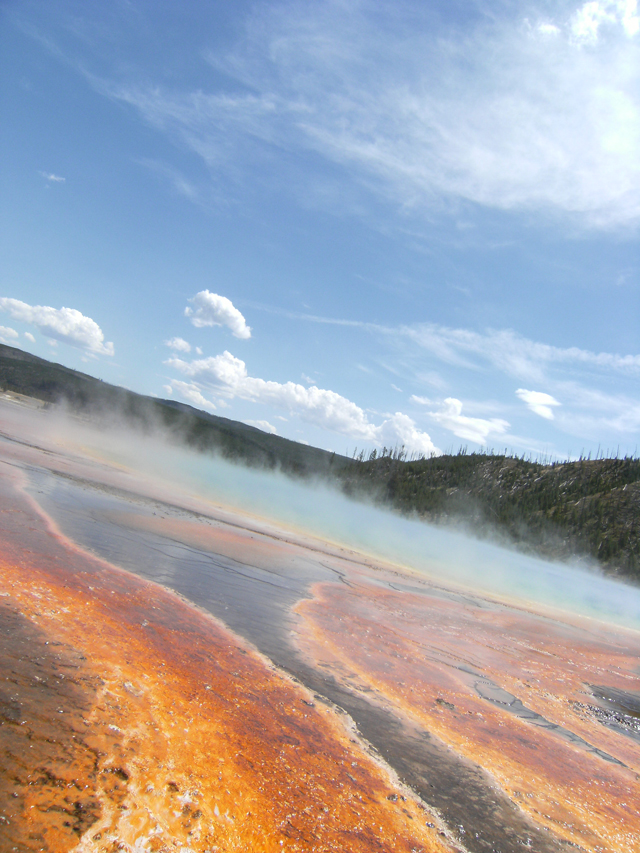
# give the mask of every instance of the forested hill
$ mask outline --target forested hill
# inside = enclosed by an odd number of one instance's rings
[[[251,466],[281,470],[293,476],[329,476],[351,462],[346,457],[270,434],[247,424],[211,414],[172,400],[165,400],[141,395],[6,345],[0,345],[0,390],[14,392],[52,404],[63,404],[99,424],[122,423],[139,430],[148,431],[158,428],[178,441],[198,451],[215,453],[227,459]]]
[[[249,425],[203,412],[185,404],[143,396],[8,346],[0,345],[0,390],[23,394],[52,404],[61,403],[101,424],[115,417],[136,429],[149,430],[159,427],[197,451],[215,453],[246,465],[277,469],[295,477],[320,477],[331,481],[354,498],[367,497],[388,508],[438,524],[462,525],[479,536],[497,536],[518,549],[555,559],[593,558],[609,573],[640,583],[640,459],[593,459],[547,464],[500,455],[464,453],[410,461],[398,450],[352,459],[263,432]]]
[[[551,558],[592,557],[609,573],[640,582],[640,458],[592,459],[544,464],[508,456],[461,453],[405,462],[397,453],[368,460],[355,460],[343,477],[344,490],[354,496],[366,494],[395,509],[435,523],[463,524],[480,536],[495,536],[496,530],[503,539],[523,550]]]

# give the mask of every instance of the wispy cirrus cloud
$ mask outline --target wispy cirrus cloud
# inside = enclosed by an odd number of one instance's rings
[[[189,201],[198,202],[202,201],[199,188],[181,172],[172,166],[156,159],[144,158],[136,158],[135,162],[147,169],[169,183],[177,194],[186,197]]]
[[[563,430],[569,434],[598,441],[611,440],[640,433],[640,400],[637,393],[633,395],[613,390],[605,390],[595,387],[588,387],[580,383],[569,381],[558,383],[558,395],[562,396],[563,407],[558,413],[556,420]]]
[[[386,332],[410,341],[442,362],[476,370],[488,365],[517,379],[541,382],[548,378],[549,371],[555,368],[572,369],[604,373],[609,372],[629,376],[640,375],[640,355],[635,354],[597,353],[577,347],[560,347],[528,339],[512,330],[488,330],[481,332],[465,329],[455,329],[433,324],[417,324]]]
[[[347,171],[352,179],[403,208],[431,208],[467,202],[499,210],[540,211],[569,216],[586,226],[608,228],[637,224],[640,214],[640,173],[636,163],[640,141],[640,20],[634,0],[594,0],[584,3],[562,2],[550,17],[547,4],[528,6],[527,14],[481,17],[463,31],[435,20],[430,10],[401,3],[390,5],[347,4],[335,1],[319,5],[284,2],[255,7],[247,22],[243,40],[228,54],[210,53],[206,59],[229,80],[227,87],[211,91],[174,89],[135,80],[95,81],[109,96],[131,104],[145,120],[195,151],[214,171],[229,161],[241,172],[260,150],[312,155]]]
[[[579,347],[561,347],[530,339],[511,329],[486,329],[482,331],[462,328],[454,328],[434,323],[415,323],[411,325],[391,326],[375,323],[278,310],[273,312],[294,320],[359,329],[393,345],[406,348],[411,352],[424,353],[445,364],[476,371],[491,367],[517,379],[541,382],[548,378],[548,372],[554,368],[633,377],[640,375],[640,354],[625,354],[606,352],[595,352]]]

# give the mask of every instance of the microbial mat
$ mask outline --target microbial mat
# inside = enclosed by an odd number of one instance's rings
[[[472,564],[461,574],[443,572],[443,554],[430,566],[364,552],[257,508],[242,510],[232,481],[224,501],[224,477],[207,493],[206,478],[179,480],[172,448],[149,438],[144,454],[116,454],[107,440],[72,418],[61,420],[32,406],[0,401],[0,662],[0,834],[2,851],[194,851],[374,851],[502,853],[573,851],[628,853],[640,849],[640,633],[633,624],[637,590],[615,587],[630,604],[628,625],[552,605],[543,595],[528,601],[482,583],[489,552],[474,586]],[[226,465],[223,476],[246,478],[252,475]],[[567,569],[571,578],[596,583],[590,575]],[[502,577],[511,555],[501,552]]]

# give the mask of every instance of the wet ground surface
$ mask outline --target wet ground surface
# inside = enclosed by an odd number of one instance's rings
[[[336,680],[332,673],[307,665],[290,639],[296,621],[291,611],[294,604],[310,594],[310,585],[322,579],[346,583],[345,569],[325,555],[305,555],[281,542],[274,542],[270,560],[268,539],[257,532],[253,534],[261,566],[195,547],[196,534],[191,525],[205,527],[202,537],[211,548],[210,530],[216,532],[218,547],[225,545],[221,531],[226,532],[227,551],[241,550],[247,558],[248,545],[232,541],[226,529],[211,518],[158,502],[145,502],[138,496],[95,487],[68,477],[52,477],[47,471],[29,471],[30,491],[66,535],[104,559],[172,589],[222,619],[229,628],[255,645],[262,653],[320,697],[338,706],[355,721],[359,731],[420,795],[441,814],[470,851],[520,851],[522,842],[536,844],[541,853],[559,848],[555,842],[549,842],[506,796],[501,796],[481,770],[452,752],[443,742],[405,721],[399,721],[389,709],[372,704],[367,697]],[[166,530],[167,535],[152,533],[149,529]]]
[[[356,733],[336,712],[277,669],[222,624],[164,588],[116,568],[77,549],[0,478],[0,590],[6,610],[3,666],[7,674],[3,695],[0,758],[5,784],[0,789],[2,851],[79,851],[83,853],[219,851],[337,851],[407,853],[443,853],[457,848],[449,842],[446,828],[361,744]]]
[[[463,731],[447,742],[424,720],[416,720],[374,694],[373,688],[343,677],[344,669],[333,661],[322,667],[301,654],[296,640],[299,617],[292,610],[300,600],[313,600],[312,586],[326,583],[336,595],[332,613],[345,604],[344,590],[372,597],[372,588],[355,575],[347,563],[327,554],[307,552],[256,532],[232,531],[212,518],[160,502],[147,503],[139,497],[92,487],[88,484],[32,470],[30,491],[69,537],[105,559],[165,585],[222,619],[232,630],[255,645],[266,656],[316,694],[344,710],[354,720],[361,734],[419,795],[442,815],[454,837],[472,853],[490,851],[510,853],[529,847],[542,853],[570,848],[570,838],[558,838],[550,821],[543,827],[495,782],[495,777],[480,764],[453,747]],[[625,766],[624,762],[560,723],[551,721],[493,680],[481,668],[458,661],[447,661],[483,703],[550,733],[613,765]],[[436,588],[435,598],[451,607],[496,612],[504,609],[474,596]],[[385,572],[375,572],[375,598],[384,590],[393,595],[406,596],[408,591],[395,592],[397,578]],[[430,584],[414,583],[412,596],[422,598],[426,609]],[[447,710],[447,698],[439,702],[439,710]],[[345,619],[354,617],[353,611],[345,613]],[[327,633],[335,636],[335,625]]]
[[[99,585],[84,561],[64,560],[48,578],[59,597],[54,625],[99,625],[110,624],[121,645],[102,657],[97,672],[119,671],[98,690],[112,697],[98,717],[106,731],[111,718],[119,732],[102,742],[100,756],[120,755],[113,765],[129,775],[127,798],[116,807],[99,775],[85,790],[95,806],[95,826],[120,825],[120,840],[133,848],[136,830],[151,850],[173,850],[171,836],[204,851],[215,834],[217,850],[258,849],[333,850],[466,850],[476,853],[575,850],[624,853],[640,847],[640,820],[633,804],[640,800],[640,749],[638,745],[640,639],[633,633],[537,613],[401,573],[335,547],[284,533],[260,522],[158,498],[100,470],[89,472],[27,454],[10,462],[27,476],[27,489],[65,537],[105,561],[172,590],[220,620],[228,634],[216,634],[204,615],[176,598],[166,602],[156,587],[101,566]],[[208,758],[234,763],[234,787],[223,811],[220,791],[198,796],[181,819],[162,823],[162,807],[171,815],[171,801],[206,783],[171,768],[171,750],[178,750],[197,776],[205,741]],[[270,704],[272,676],[259,668],[235,678],[253,647],[290,682],[291,695]],[[318,752],[328,761],[314,770],[314,793],[298,794],[276,821],[273,815],[292,783]],[[334,798],[358,830],[346,840],[318,819],[314,809],[330,808]],[[231,802],[244,804],[258,777],[266,794],[259,807],[247,807],[241,842]],[[77,698],[78,718],[99,728],[97,717],[85,711],[98,682],[87,680]],[[37,630],[43,631],[47,609],[28,597],[28,582],[18,610],[26,615],[31,600]],[[211,662],[225,660],[216,670],[218,704],[202,714],[212,688]],[[286,734],[299,711],[311,717],[304,732]],[[249,842],[251,825],[276,826],[272,849],[263,829]],[[86,850],[106,851],[105,840],[117,837],[104,829]],[[150,747],[132,732],[144,725],[158,733]],[[343,732],[350,718],[371,751]],[[17,713],[15,690],[1,706],[8,719]],[[207,741],[216,726],[224,731],[225,750]],[[145,775],[164,798],[140,794]],[[132,743],[156,754],[136,764]],[[95,612],[79,615],[73,608],[86,596]],[[178,710],[190,733],[174,739]],[[281,749],[289,736],[296,740],[295,756]],[[83,827],[72,820],[66,830],[75,838]],[[136,689],[153,698],[137,708]],[[394,770],[408,788],[389,786]],[[378,758],[392,775],[375,775]],[[222,709],[231,703],[238,711],[230,716]],[[83,654],[66,638],[71,655]]]
[[[640,743],[640,692],[632,693],[610,687],[590,685],[590,690],[594,699],[599,704],[587,707],[602,724],[628,736]]]
[[[87,731],[83,723],[97,692],[99,681],[80,653],[68,644],[52,641],[4,598],[0,598],[0,804],[0,825],[1,849],[21,853],[35,849],[64,849],[78,841],[86,829],[97,820],[101,812],[100,804],[91,791],[74,783],[74,766],[88,779],[95,777],[99,762],[97,754],[86,742]],[[29,813],[29,822],[22,817]]]

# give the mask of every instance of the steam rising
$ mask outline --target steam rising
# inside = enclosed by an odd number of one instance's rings
[[[551,607],[640,630],[640,589],[602,576],[599,572],[533,558],[457,532],[428,525],[348,498],[322,482],[298,482],[278,473],[246,468],[209,455],[198,454],[178,446],[173,438],[157,434],[151,437],[122,428],[101,431],[72,417],[41,415],[50,439],[64,452],[81,453],[128,470],[141,485],[151,479],[178,504],[191,495],[207,502],[267,520],[286,530],[302,533],[411,569],[441,584],[459,586],[526,603]]]
[[[528,602],[552,606],[575,613],[640,629],[640,590],[578,567],[536,559],[466,535],[405,518],[368,504],[353,501],[319,481],[309,485],[293,481],[282,475],[248,469],[209,457],[203,460],[183,451],[175,449],[166,456],[167,477],[209,499],[270,520],[281,525],[414,570],[444,584],[462,585],[473,589]]]

